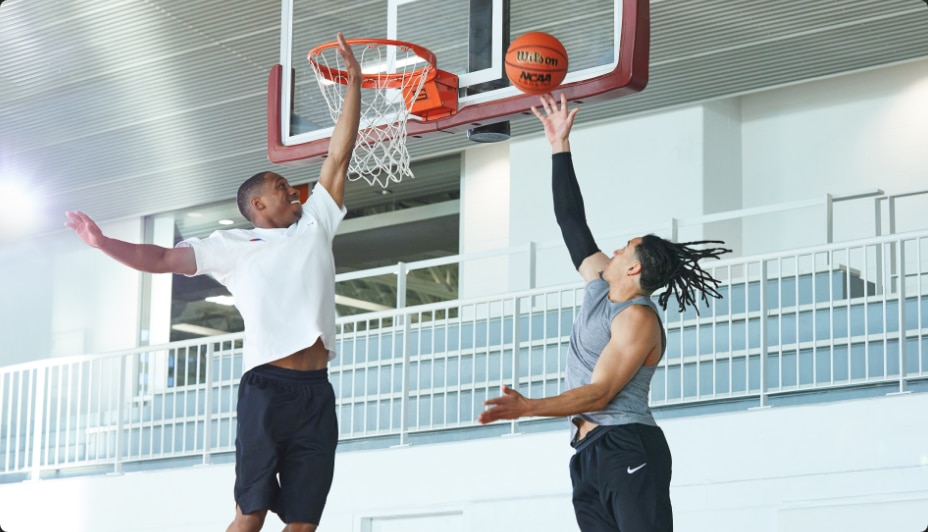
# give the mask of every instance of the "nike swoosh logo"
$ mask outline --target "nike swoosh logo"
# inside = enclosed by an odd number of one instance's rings
[[[627,469],[628,474],[632,474],[645,467],[646,463],[644,463],[640,465],[634,468],[633,468],[629,466]]]

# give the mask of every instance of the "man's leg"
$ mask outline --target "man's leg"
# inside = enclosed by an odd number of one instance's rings
[[[305,372],[292,371],[286,375],[292,385],[290,401],[281,404],[277,413],[283,419],[293,420],[286,428],[279,466],[280,491],[277,504],[273,509],[288,526],[287,531],[313,531],[320,522],[328,493],[332,483],[338,434],[334,392],[327,378],[325,369]]]
[[[607,507],[603,504],[598,487],[599,480],[596,449],[592,446],[582,450],[573,456],[570,462],[570,471],[573,488],[572,500],[577,522],[582,532],[616,532],[618,528],[614,518]]]
[[[226,532],[259,532],[263,525],[268,510],[262,510],[254,512],[250,514],[242,514],[240,509],[236,504],[236,515],[234,520],[228,527]],[[306,530],[314,531],[316,527]]]
[[[237,409],[238,427],[235,444],[236,452],[234,497],[236,504],[236,517],[229,531],[260,531],[268,510],[274,510],[279,491],[277,472],[279,460],[276,438],[267,420],[272,418],[276,409],[274,392],[277,384],[263,374],[264,368],[259,366],[244,375],[240,383]]]
[[[314,524],[304,523],[290,523],[284,527],[283,532],[315,532],[318,526]]]
[[[636,424],[619,426],[605,438],[602,446],[604,453],[600,469],[606,481],[600,487],[608,496],[619,530],[625,532],[673,532],[672,510],[669,495],[671,476],[671,456],[662,432],[658,427]]]

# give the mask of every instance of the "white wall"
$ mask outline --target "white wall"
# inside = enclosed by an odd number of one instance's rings
[[[928,424],[917,422],[928,408],[928,394],[920,393],[802,406],[781,407],[661,420],[674,460],[672,490],[676,529],[691,532],[919,531],[928,523]],[[337,532],[392,531],[459,530],[463,532],[576,532],[572,510],[567,464],[572,452],[565,431],[488,438],[464,442],[417,445],[392,449],[343,452],[337,456],[335,480],[320,530]],[[101,477],[87,477],[0,485],[0,525],[10,531],[55,530],[106,532],[156,531],[179,532],[222,530],[231,518],[233,471],[229,464]],[[279,530],[277,518],[269,520],[264,530]]]
[[[879,188],[891,194],[928,188],[928,152],[925,148],[928,127],[928,60],[759,93],[742,98],[744,205],[750,207],[797,200],[823,198],[826,193],[845,194]],[[745,254],[752,253],[764,239],[767,245],[799,247],[821,242],[824,237],[824,218],[821,210],[807,210],[792,216],[749,220],[745,224]],[[836,240],[873,236],[873,216],[861,216],[852,209],[868,207],[862,202],[836,206]],[[900,224],[900,231],[925,228],[923,213],[928,204],[921,198],[921,209],[910,209]]]
[[[461,184],[460,238],[459,253],[471,254],[494,250],[504,250],[510,247],[509,202],[510,179],[509,146],[505,143],[479,145],[464,152],[462,159]],[[509,257],[494,257],[470,262],[462,267],[459,273],[459,298],[464,299],[509,291],[509,278],[505,273],[509,268]]]
[[[585,201],[589,224],[604,251],[622,245],[628,236],[668,227],[670,218],[682,219],[731,210],[810,200],[824,200],[826,194],[844,195],[880,189],[891,195],[928,189],[928,150],[923,149],[928,130],[928,60],[907,64],[621,120],[576,126],[571,136],[574,160]],[[549,147],[541,134],[511,141],[511,245],[557,242],[560,237],[551,209]],[[826,242],[825,212],[823,206],[749,217],[742,223],[722,223],[680,228],[679,239],[716,238],[728,241],[739,256],[821,244]],[[876,236],[873,198],[834,204],[834,241]],[[573,280],[573,271],[562,248],[539,251],[539,286]],[[924,229],[928,194],[898,200],[897,232]],[[888,231],[887,203],[882,201],[882,234]]]
[[[108,258],[101,252],[88,247],[71,232],[60,232],[0,247],[0,365],[8,365],[51,357],[99,353],[137,346],[140,274]],[[141,220],[126,220],[100,224],[104,234],[136,243],[141,239]]]
[[[703,213],[711,214],[735,211],[742,208],[742,138],[741,103],[740,97],[709,103],[703,106],[704,124]],[[739,219],[691,227],[681,227],[678,236],[679,242],[700,239],[723,240],[729,248],[740,254],[743,247],[741,243],[742,224]]]
[[[51,353],[52,329],[51,317],[53,312],[54,284],[50,280],[54,278],[54,260],[50,246],[43,249],[42,243],[49,239],[37,239],[0,247],[0,364],[7,365],[48,357]]]
[[[648,230],[665,227],[662,235],[669,236],[670,218],[703,215],[703,110],[699,106],[636,118],[575,127],[571,135],[571,147],[575,169],[584,198],[587,220],[600,248],[608,253],[624,245],[627,239]],[[512,244],[519,245],[529,242],[561,242],[561,236],[553,214],[550,147],[542,134],[511,141],[512,195],[510,219]],[[565,248],[539,250],[538,258],[538,287],[578,280]]]
[[[150,345],[158,345],[170,342],[171,329],[173,290],[173,275],[148,275],[149,304],[147,309],[140,309],[145,317],[140,324],[140,339]],[[175,233],[175,213],[166,213],[152,218],[151,236],[150,243],[171,249],[174,245]]]

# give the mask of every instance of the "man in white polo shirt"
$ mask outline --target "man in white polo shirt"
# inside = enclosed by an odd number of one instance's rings
[[[92,219],[80,212],[67,212],[68,225],[88,244],[136,270],[154,273],[211,274],[231,291],[245,323],[244,372],[239,388],[235,486],[236,516],[228,531],[259,531],[269,509],[278,514],[289,532],[313,532],[317,528],[332,480],[337,434],[334,393],[327,377],[327,363],[334,357],[335,329],[333,236],[346,211],[343,205],[345,179],[358,132],[360,107],[360,66],[340,32],[337,50],[345,62],[349,76],[343,110],[335,126],[317,184],[305,205],[300,204],[298,192],[282,177],[272,172],[260,172],[240,185],[237,198],[239,210],[256,228],[217,231],[205,239],[191,238],[170,249],[152,245],[133,244],[105,237]]]

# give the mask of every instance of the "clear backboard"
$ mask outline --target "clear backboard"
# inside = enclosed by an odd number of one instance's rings
[[[339,0],[282,0],[281,64],[271,70],[268,86],[268,153],[271,163],[298,165],[326,153],[334,124],[308,61],[307,53],[316,46],[333,40],[340,30],[347,39],[368,38],[407,41],[429,49],[437,58],[437,67],[458,76],[457,112],[435,120],[411,116],[407,124],[408,142],[430,135],[456,133],[504,121],[526,113],[539,102],[538,96],[524,94],[510,86],[504,72],[503,58],[510,42],[527,31],[549,32],[562,42],[569,56],[569,72],[557,92],[563,91],[572,102],[583,102],[612,98],[642,90],[647,83],[650,33],[648,0],[585,0],[573,3],[553,0]]]

